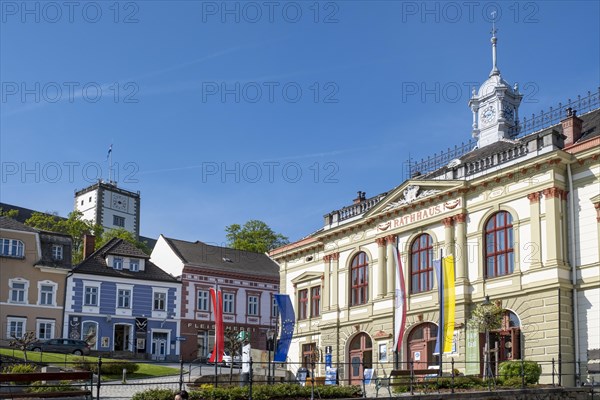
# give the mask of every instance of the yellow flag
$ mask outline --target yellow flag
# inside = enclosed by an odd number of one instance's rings
[[[443,263],[444,297],[444,311],[443,344],[443,353],[450,353],[452,350],[452,345],[454,333],[455,319],[455,284],[454,261],[453,256],[443,257]]]

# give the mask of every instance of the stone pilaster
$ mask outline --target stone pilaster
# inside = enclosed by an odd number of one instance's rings
[[[386,242],[387,256],[387,269],[386,277],[387,287],[387,295],[393,297],[395,290],[395,277],[394,254],[396,243],[396,235],[389,235],[385,237]]]
[[[527,197],[530,202],[530,215],[531,235],[531,239],[529,247],[529,254],[523,255],[531,260],[531,269],[542,267],[541,259],[542,249],[543,244],[541,239],[540,198],[540,192],[529,193]]]
[[[377,298],[381,298],[385,296],[387,291],[386,282],[386,250],[385,245],[386,241],[385,238],[377,238],[376,242],[378,245],[378,260],[377,264],[378,276],[376,290],[376,294]]]
[[[323,311],[328,311],[330,307],[330,299],[331,277],[331,259],[330,255],[326,255],[323,257],[324,265],[324,269],[322,291],[322,307]]]
[[[563,233],[563,225],[564,221],[562,217],[562,202],[561,198],[565,195],[562,189],[555,187],[543,189],[543,194],[545,199],[546,211],[546,228],[547,236],[546,240],[547,246],[547,261],[549,265],[560,265],[564,264],[564,257],[561,237]]]
[[[332,272],[331,279],[331,289],[332,287],[331,294],[332,292],[330,308],[337,310],[339,303],[338,292],[339,294],[338,288],[338,284],[339,279],[338,275],[339,267],[339,253],[333,253],[329,255],[331,258],[331,268]]]
[[[455,223],[456,234],[455,253],[455,260],[456,280],[461,281],[467,279],[467,267],[468,251],[466,243],[466,214],[462,213],[452,217]]]

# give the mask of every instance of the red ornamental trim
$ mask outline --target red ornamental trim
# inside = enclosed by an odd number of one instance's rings
[[[465,223],[467,215],[464,213],[463,213],[453,216],[453,220],[454,219],[456,223]]]
[[[530,201],[530,203],[535,203],[539,202],[540,198],[540,194],[539,192],[535,192],[527,195],[527,197]]]
[[[387,244],[395,244],[396,240],[396,235],[389,235],[385,237]]]
[[[563,190],[557,187],[551,187],[553,188],[548,188],[543,190],[543,193],[545,197],[550,198],[565,198],[567,193]]]
[[[454,222],[453,217],[449,217],[442,219],[442,223],[443,223],[445,227],[452,227]]]
[[[597,216],[597,222],[600,223],[600,202],[596,203],[594,203],[594,206],[596,210]]]
[[[383,238],[377,238],[376,240],[377,245],[378,243],[378,247],[382,247],[385,246],[386,240],[386,239],[382,237]]]

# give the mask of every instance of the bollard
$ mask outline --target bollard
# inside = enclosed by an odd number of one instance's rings
[[[452,374],[451,375],[451,393],[454,393],[454,380],[455,376],[454,367],[454,358],[452,358],[451,361]]]
[[[123,368],[122,371],[122,384],[126,384],[127,383],[126,379],[126,375],[127,371],[126,368]]]
[[[180,359],[180,369],[179,386],[179,391],[181,392],[183,389],[183,371],[184,363],[183,359]]]
[[[97,378],[97,399],[100,399],[101,378],[101,372],[102,360],[100,356],[98,358]]]
[[[252,400],[252,396],[253,378],[253,364],[252,357],[250,357],[250,362],[249,381],[249,400]]]

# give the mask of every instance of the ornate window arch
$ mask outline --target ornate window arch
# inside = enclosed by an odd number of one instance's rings
[[[354,256],[350,264],[350,305],[353,306],[366,304],[368,300],[368,290],[369,272],[368,268],[369,264],[369,258],[367,254],[361,251]]]
[[[410,248],[411,272],[410,289],[411,293],[418,293],[432,290],[433,286],[433,242],[432,237],[428,234],[422,234],[415,238]]]
[[[511,274],[514,270],[514,246],[513,223],[512,215],[506,211],[499,211],[490,216],[485,225],[484,232],[485,252],[484,256],[485,260],[485,277],[489,278]]]

